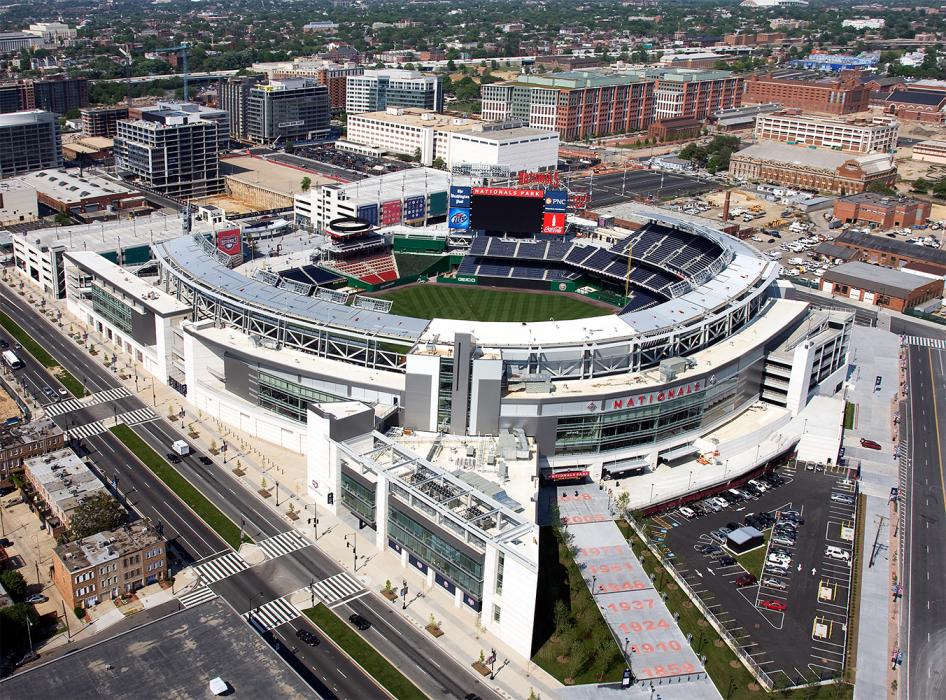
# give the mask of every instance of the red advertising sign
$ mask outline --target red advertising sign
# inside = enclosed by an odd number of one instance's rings
[[[566,216],[564,213],[552,212],[544,212],[543,219],[542,234],[563,235],[565,231]]]
[[[549,472],[545,474],[546,479],[550,481],[568,481],[585,479],[589,477],[589,471],[578,469],[577,470],[573,470],[554,472]]]
[[[544,185],[557,189],[559,185],[559,181],[557,172],[549,172],[537,173],[521,171],[518,174],[518,185],[524,185],[535,184]]]
[[[402,204],[400,200],[392,200],[381,203],[380,222],[381,226],[388,226],[402,222]]]
[[[510,187],[475,187],[471,190],[473,195],[495,196],[502,196],[528,198],[544,198],[545,194],[544,190],[519,189]]]
[[[570,196],[571,200],[574,210],[582,210],[586,208],[588,204],[588,197],[587,193],[572,193]]]
[[[242,245],[241,231],[238,227],[233,229],[229,229],[217,231],[216,236],[216,244],[219,251],[231,256],[240,254],[242,250],[241,243]]]

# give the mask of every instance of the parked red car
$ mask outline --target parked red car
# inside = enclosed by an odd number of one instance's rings
[[[738,577],[735,581],[735,585],[738,587],[744,587],[752,585],[757,582],[757,578],[753,575],[748,573]]]
[[[783,602],[774,600],[759,600],[759,606],[770,610],[779,612],[783,612],[787,609],[787,605]]]
[[[860,442],[861,446],[869,449],[880,450],[882,449],[881,445],[875,441],[861,437]]]

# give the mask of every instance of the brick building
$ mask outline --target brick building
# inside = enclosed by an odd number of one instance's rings
[[[697,138],[703,129],[704,123],[702,119],[688,118],[682,118],[661,120],[651,124],[648,129],[648,137],[657,141],[664,142]]]
[[[920,264],[932,274],[946,275],[946,250],[917,245],[893,238],[845,231],[834,240],[835,245],[855,251],[858,260],[894,268],[898,268],[910,264]]]
[[[922,305],[942,297],[944,288],[944,279],[933,279],[862,262],[848,262],[826,271],[820,281],[820,289],[837,297],[863,302],[899,312]]]
[[[946,92],[939,90],[927,90],[908,88],[909,89],[893,90],[883,99],[882,106],[884,113],[895,115],[902,120],[941,124],[946,120]]]
[[[117,121],[130,117],[128,107],[100,107],[98,108],[84,108],[80,110],[82,122],[83,135],[87,137],[104,137],[109,138],[114,137],[117,131]]]
[[[133,593],[142,587],[167,579],[166,542],[147,518],[115,530],[104,532],[54,548],[52,558],[52,580],[68,606],[74,608],[90,608],[102,601]]]
[[[806,148],[769,141],[761,141],[731,155],[729,174],[733,177],[843,195],[865,191],[874,183],[892,187],[896,179],[896,169],[892,157],[886,154],[855,155],[820,149]]]
[[[863,192],[834,200],[834,217],[848,223],[872,224],[882,229],[899,228],[909,228],[915,225],[922,225],[927,222],[931,209],[931,203],[903,197],[890,197],[871,192]]]
[[[912,159],[917,161],[928,162],[941,165],[946,165],[946,140],[938,140],[933,139],[922,141],[914,144],[912,150]]]
[[[856,73],[844,71],[838,76],[827,76],[813,71],[795,70],[783,70],[770,73],[753,75],[746,78],[743,103],[763,103],[776,102],[784,106],[797,108],[810,112],[840,115],[868,110],[870,95],[870,89],[859,81]]]
[[[24,464],[24,460],[57,451],[62,449],[65,443],[65,433],[54,423],[48,419],[41,419],[19,426],[6,426],[0,427],[0,477],[6,478],[13,470],[18,469]]]

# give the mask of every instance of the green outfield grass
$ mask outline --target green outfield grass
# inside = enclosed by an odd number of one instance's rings
[[[575,319],[606,315],[612,312],[608,309],[567,296],[551,293],[534,293],[478,288],[474,286],[424,284],[386,292],[375,296],[395,302],[391,313],[418,318],[443,318],[478,321],[517,321],[528,322]]]

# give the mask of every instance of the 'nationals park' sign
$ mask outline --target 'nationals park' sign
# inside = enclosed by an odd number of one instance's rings
[[[588,409],[592,411],[600,409],[606,411],[612,411],[630,409],[647,405],[658,404],[698,392],[704,388],[703,381],[694,382],[671,388],[637,395],[625,398],[589,402]]]

